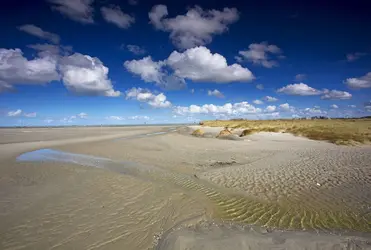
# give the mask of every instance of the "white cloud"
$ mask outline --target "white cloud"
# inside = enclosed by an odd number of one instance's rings
[[[366,75],[358,78],[349,78],[344,81],[345,84],[349,87],[355,89],[367,88],[371,88],[371,72],[368,72]]]
[[[58,44],[60,40],[60,37],[56,34],[42,30],[42,29],[32,24],[28,24],[20,26],[17,28],[22,31],[32,35],[49,41],[53,43]]]
[[[190,91],[193,95],[195,93],[195,89],[191,89]]]
[[[9,111],[7,114],[8,116],[13,117],[20,116],[22,114],[22,110],[20,109],[13,111]]]
[[[307,74],[298,74],[295,76],[295,80],[297,81],[301,81],[305,80],[307,76],[305,75]]]
[[[162,61],[156,62],[152,60],[151,56],[147,56],[142,59],[138,60],[125,61],[124,65],[126,69],[130,72],[138,75],[146,82],[150,82],[161,83],[164,75],[164,72],[162,72],[162,66],[165,64]]]
[[[29,113],[24,113],[24,116],[29,118],[33,118],[37,116],[37,113],[36,112],[33,112]]]
[[[57,62],[55,58],[50,56],[41,57],[30,60],[24,57],[22,51],[19,49],[0,49],[0,83],[1,81],[0,89],[11,90],[13,87],[9,85],[20,84],[44,84],[56,80],[60,79],[59,75],[57,71]]]
[[[268,102],[273,102],[278,101],[278,99],[274,97],[268,96],[266,96],[262,98],[264,100]]]
[[[257,105],[260,105],[265,103],[260,100],[254,100],[253,103]]]
[[[218,83],[239,82],[243,82],[250,81],[254,79],[252,72],[238,64],[228,65],[226,59],[221,55],[217,53],[212,54],[206,47],[201,46],[189,49],[181,53],[176,51],[172,52],[166,61],[167,65],[171,67],[174,71],[174,74],[182,78],[186,78],[196,82],[214,82]]]
[[[146,50],[137,45],[130,45],[130,44],[125,47],[131,52],[136,55],[142,55],[146,53]]]
[[[330,90],[332,91],[325,90],[324,93],[325,94],[321,96],[321,99],[326,100],[344,100],[351,99],[352,95],[348,92],[335,90]]]
[[[92,6],[94,0],[46,0],[52,4],[52,9],[57,11],[61,13],[63,15],[75,21],[80,22],[85,24],[89,24],[94,23],[93,16],[94,12],[94,8]]]
[[[306,84],[302,83],[298,83],[296,84],[290,84],[277,90],[278,93],[282,93],[290,95],[306,96],[319,95],[323,93],[319,90],[315,89],[311,87]]]
[[[305,108],[304,110],[300,110],[298,113],[302,115],[310,116],[313,115],[327,115],[327,112],[322,110],[318,108]]]
[[[288,103],[285,103],[278,106],[279,110],[286,112],[295,112],[295,108],[294,107],[289,105]]]
[[[354,53],[348,53],[346,56],[347,61],[349,62],[353,62],[359,59],[364,56],[369,55],[366,53],[360,52],[356,52]]]
[[[167,101],[167,97],[162,93],[161,93],[157,95],[154,94],[148,90],[140,88],[135,88],[133,87],[125,92],[126,96],[126,99],[134,99],[140,102],[144,102],[151,106],[151,107],[158,108],[166,108],[171,107],[171,102]]]
[[[219,90],[215,89],[213,91],[209,90],[208,91],[208,95],[210,96],[214,96],[219,98],[223,98],[225,97]]]
[[[70,46],[57,45],[49,44],[30,44],[32,45],[27,45],[27,47],[31,48],[39,52],[37,53],[39,57],[48,57],[48,56],[56,58],[61,55],[67,55],[71,54],[72,50],[72,47]]]
[[[279,66],[278,62],[275,60],[271,60],[271,57],[283,58],[282,51],[278,46],[274,45],[270,45],[266,42],[262,42],[259,44],[255,43],[249,45],[249,49],[244,51],[239,51],[239,55],[236,59],[240,62],[243,58],[257,65],[260,65],[266,68],[270,68]]]
[[[153,82],[158,86],[164,89],[180,89],[186,87],[185,79],[189,79],[195,82],[214,82],[218,83],[239,82],[253,81],[254,77],[250,70],[242,67],[238,64],[228,65],[226,59],[221,55],[216,53],[212,54],[206,47],[197,47],[184,51],[182,54],[176,51],[172,52],[166,61],[153,61],[150,55],[139,60],[126,61],[124,65],[127,70],[132,73],[138,75],[146,82]],[[164,70],[166,66],[174,72],[170,74]]]
[[[109,116],[105,118],[108,120],[113,120],[120,121],[125,120],[125,118],[120,116]]]
[[[339,108],[336,104],[332,104],[330,107],[333,109],[338,109]]]
[[[108,76],[109,69],[103,65],[103,64],[98,58],[87,55],[83,55],[79,53],[68,56],[60,58],[60,70],[64,84],[69,91],[79,94],[94,95],[98,95],[114,97],[120,96],[120,92],[113,89],[112,83]]]
[[[352,108],[356,108],[356,105],[348,105],[348,107]]]
[[[227,103],[221,106],[212,104],[205,104],[201,106],[196,105],[184,106],[175,106],[173,112],[180,115],[200,114],[223,115],[234,115],[253,114],[260,113],[263,111],[259,108],[257,108],[247,102],[239,102],[241,103],[237,103],[231,104],[232,103]]]
[[[257,84],[256,87],[257,89],[262,90],[264,89],[264,85],[262,84]]]
[[[125,29],[129,28],[135,21],[135,18],[125,13],[123,13],[120,7],[112,5],[113,6],[107,7],[103,7],[101,8],[101,12],[103,17],[106,21],[114,24],[120,28]]]
[[[159,87],[167,90],[171,90],[182,89],[186,87],[186,84],[183,78],[178,77],[173,75],[168,75],[166,71],[162,68],[166,63],[162,61],[154,62],[150,56],[147,56],[142,59],[138,60],[125,61],[124,65],[127,70],[132,73],[140,76],[143,81],[148,82],[153,82]]]
[[[275,111],[276,110],[276,106],[272,105],[270,105],[265,108],[265,112],[269,112],[270,113]]]
[[[82,112],[77,115],[77,116],[82,119],[86,119],[88,116],[89,115],[83,112]]]
[[[185,15],[179,15],[174,18],[166,18],[168,14],[167,6],[163,5],[155,5],[149,13],[149,17],[155,28],[166,32],[170,32],[170,38],[175,46],[181,49],[188,49],[193,47],[210,43],[214,35],[221,34],[227,31],[229,25],[235,22],[239,19],[239,15],[237,9],[233,8],[224,8],[223,11],[214,10],[204,10],[198,6],[189,9]]]

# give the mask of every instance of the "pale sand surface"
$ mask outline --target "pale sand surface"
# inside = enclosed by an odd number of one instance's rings
[[[102,134],[62,139],[60,133],[43,135],[49,140],[41,142],[31,142],[37,139],[33,133],[19,132],[27,143],[10,143],[11,139],[1,139],[8,144],[0,145],[0,240],[0,249],[148,249],[156,243],[156,236],[178,225],[192,224],[201,219],[221,219],[286,229],[331,230],[370,231],[371,205],[371,148],[367,146],[359,147],[345,147],[284,134],[264,133],[245,137],[243,141],[223,140],[212,138],[198,138],[188,135],[195,127],[174,132],[136,138],[131,136],[169,130],[169,127],[137,127],[132,130],[128,127],[113,133],[108,127]],[[75,164],[60,160],[56,162],[16,162],[15,157],[22,153],[40,148],[49,148],[66,152],[107,158],[106,170],[89,167],[91,163],[83,164],[80,155],[74,158]],[[135,172],[126,171],[134,163],[141,163],[136,167],[151,170]],[[210,228],[210,235],[204,238],[213,237],[219,233]],[[190,240],[188,231],[182,231],[181,236]],[[243,236],[236,236],[233,241],[243,240]],[[230,235],[230,231],[224,229],[223,234]],[[179,231],[172,239],[179,238]],[[74,130],[68,134],[79,133]]]

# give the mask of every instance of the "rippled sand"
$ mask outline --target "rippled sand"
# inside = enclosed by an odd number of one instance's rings
[[[200,220],[222,220],[291,230],[367,232],[371,231],[371,194],[371,147],[347,147],[295,137],[287,134],[259,134],[247,137],[242,141],[229,141],[210,138],[189,137],[188,132],[155,133],[161,131],[174,131],[170,128],[144,128],[139,131],[120,131],[121,134],[75,140],[42,142],[43,147],[52,149],[35,161],[16,162],[14,158],[22,153],[40,148],[39,144],[27,143],[7,144],[11,149],[11,154],[0,154],[2,158],[0,186],[0,221],[1,249],[40,249],[51,248],[72,249],[144,249],[154,246],[164,231],[186,224],[194,224]],[[188,233],[184,232],[184,237],[189,237]]]
[[[305,250],[332,249],[342,250],[357,249],[371,249],[371,245],[367,237],[357,236],[348,236],[325,234],[316,234],[308,232],[302,232],[272,231],[266,230],[259,228],[236,225],[214,224],[206,223],[193,227],[183,228],[172,231],[161,239],[157,248],[163,250],[182,250],[191,249],[196,250],[200,249],[207,250],[217,250],[232,249],[236,250],[255,249],[265,249]]]

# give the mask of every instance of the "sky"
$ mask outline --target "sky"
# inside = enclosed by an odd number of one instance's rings
[[[371,17],[366,1],[233,1],[199,1],[91,0],[51,0],[15,1],[5,0],[0,3],[0,22],[2,34],[0,38],[0,126],[35,126],[191,123],[209,119],[270,119],[318,116],[339,117],[359,117],[371,115]]]

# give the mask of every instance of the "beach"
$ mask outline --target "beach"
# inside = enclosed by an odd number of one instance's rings
[[[364,249],[370,248],[371,215],[371,145],[341,146],[322,141],[316,141],[286,133],[261,132],[239,138],[240,129],[234,130],[236,136],[215,138],[223,128],[192,126],[139,126],[135,127],[51,128],[25,128],[3,129],[0,138],[0,222],[0,249],[190,249],[224,249],[225,244],[235,242],[234,249],[248,249],[267,239],[276,238],[277,232],[286,232],[271,247],[285,247],[284,243],[293,241],[304,249],[312,249],[307,240],[320,243],[325,247],[320,249],[332,249],[336,246],[353,246],[348,242],[355,242]],[[273,234],[266,237],[261,233],[251,233],[251,225],[266,230]],[[202,128],[208,136],[191,136],[192,132]],[[246,237],[254,240],[246,242]]]

